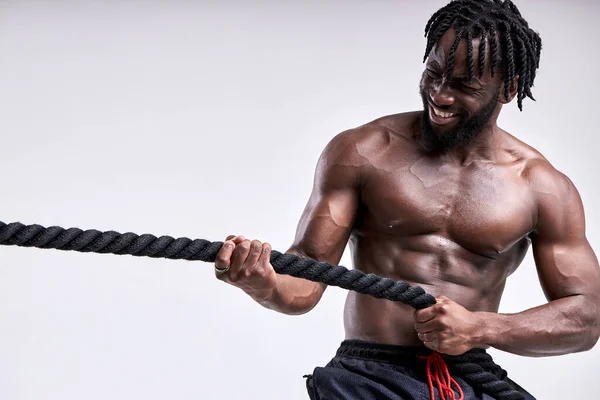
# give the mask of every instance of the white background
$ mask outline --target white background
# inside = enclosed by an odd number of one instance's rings
[[[417,85],[423,68],[424,23],[445,1],[131,1],[4,1],[0,1],[0,220],[219,240],[234,232],[269,242],[282,252],[291,244],[298,219],[310,192],[315,163],[323,147],[335,134],[383,115],[421,108]],[[239,291],[215,280],[211,264],[7,247],[0,248],[0,400],[61,399],[307,399],[302,375],[327,362],[343,338],[342,313],[345,290],[330,287],[317,309],[301,317],[283,316],[259,307]],[[596,39],[600,36],[597,1],[517,1],[517,5],[545,42],[535,93],[538,102],[526,101],[523,114],[513,102],[501,115],[500,125],[540,150],[578,185],[586,207],[589,239],[597,251],[600,247],[599,194],[596,163],[598,91]],[[541,399],[585,398],[597,392],[600,346],[590,352],[554,358],[532,359],[491,351],[512,378]],[[544,302],[530,254],[520,268],[509,280],[501,312],[515,312]],[[347,253],[341,263],[352,266]]]

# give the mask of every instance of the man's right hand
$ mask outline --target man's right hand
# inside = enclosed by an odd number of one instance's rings
[[[218,279],[228,283],[241,289],[257,301],[264,301],[270,299],[276,287],[277,281],[277,274],[270,263],[271,247],[268,243],[262,243],[257,240],[249,241],[243,236],[238,236],[230,235],[226,239],[222,247],[217,254],[215,262],[215,274]]]

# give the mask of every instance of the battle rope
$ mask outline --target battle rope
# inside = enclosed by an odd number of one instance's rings
[[[196,261],[213,262],[224,242],[211,242],[203,239],[175,238],[168,236],[157,237],[150,234],[119,233],[114,231],[82,230],[78,228],[44,227],[36,224],[27,225],[17,222],[7,224],[0,221],[0,244],[27,247],[108,254],[139,256]],[[427,293],[420,287],[371,274],[366,274],[358,270],[349,270],[342,266],[337,266],[290,254],[285,254],[272,250],[271,263],[276,272],[330,285],[393,301],[398,301],[411,306],[416,309],[422,309],[436,304],[435,298]],[[485,393],[499,400],[521,400],[525,397],[502,380],[506,373],[494,363],[488,354],[470,351],[460,356],[444,356],[451,370],[459,375],[472,386],[478,387]]]

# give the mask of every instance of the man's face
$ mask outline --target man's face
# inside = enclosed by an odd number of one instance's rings
[[[446,79],[447,62],[451,47],[456,37],[456,32],[451,28],[445,33],[429,55],[426,64],[426,69],[423,74],[420,84],[420,91],[424,107],[422,122],[422,131],[425,139],[431,147],[442,149],[456,148],[468,144],[484,128],[490,125],[492,118],[496,118],[499,110],[501,82],[498,72],[494,78],[491,77],[491,67],[490,46],[486,43],[485,69],[483,77],[479,79],[479,39],[473,41],[474,79],[468,82],[468,52],[466,40],[462,40],[456,50],[455,54],[454,65],[450,79]]]

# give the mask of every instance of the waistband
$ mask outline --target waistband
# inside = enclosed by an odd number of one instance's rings
[[[336,353],[336,357],[346,357],[383,362],[409,365],[421,360],[420,357],[429,355],[433,352],[425,346],[403,346],[370,342],[358,340],[344,340],[341,344]],[[477,362],[485,369],[499,376],[506,377],[506,372],[502,368],[496,365],[485,349],[472,349],[460,356],[453,356],[443,355],[443,358],[450,362],[459,360],[464,361]]]
[[[431,350],[423,346],[403,346],[370,342],[358,340],[344,340],[336,352],[336,357],[345,357],[365,359],[369,360],[387,362],[400,363],[413,362],[420,357],[431,354]]]

